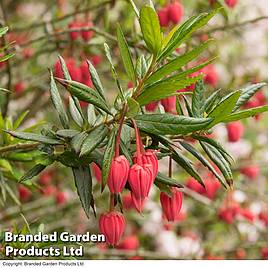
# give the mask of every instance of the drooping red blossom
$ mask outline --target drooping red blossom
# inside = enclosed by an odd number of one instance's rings
[[[130,167],[129,162],[126,158],[125,156],[121,155],[114,158],[111,164],[110,171],[107,184],[111,193],[118,193],[122,192],[123,188],[124,188],[127,181]]]
[[[161,104],[162,104],[165,110],[165,112],[171,113],[175,114],[176,112],[176,96],[171,96],[161,100]]]
[[[133,206],[139,214],[140,213],[141,213],[144,207],[144,206],[146,199],[146,198],[139,197],[137,198],[131,191],[131,198]]]
[[[138,237],[135,235],[132,235],[125,237],[122,242],[118,244],[117,248],[123,250],[136,250],[138,249],[140,244],[139,241]]]
[[[163,8],[158,10],[158,12],[157,12],[161,28],[162,27],[166,27],[170,24],[169,23],[168,8],[166,7]]]
[[[100,55],[92,55],[90,58],[90,60],[95,68],[97,66],[101,63],[102,59],[102,56]]]
[[[205,188],[202,187],[203,190],[202,190],[201,194],[203,194],[207,197],[212,200],[215,198],[217,193],[220,188],[221,185],[219,181],[213,178],[207,178],[203,180],[204,184],[205,184]]]
[[[106,242],[114,246],[118,244],[124,232],[125,228],[125,220],[124,215],[116,211],[111,211],[100,215],[99,221],[99,226],[100,232],[104,234],[106,238]]]
[[[42,190],[42,194],[45,196],[54,196],[56,194],[57,190],[57,188],[53,185],[49,185],[45,186]]]
[[[244,133],[244,127],[242,123],[238,121],[233,122],[229,123],[226,125],[228,137],[229,142],[236,142],[240,140]]]
[[[201,194],[204,190],[203,186],[196,180],[193,178],[191,177],[187,180],[186,185],[187,187],[192,190],[196,192]]]
[[[168,5],[168,16],[169,20],[173,22],[174,24],[178,24],[181,20],[183,16],[184,12],[184,8],[182,4],[178,1],[176,1]]]
[[[154,112],[157,108],[158,106],[158,102],[152,102],[146,105],[145,106],[146,111],[150,112]]]
[[[240,210],[240,207],[238,203],[232,202],[233,203],[227,206],[223,206],[219,211],[218,215],[220,219],[224,221],[228,224],[232,224],[235,219],[235,218],[238,214]]]
[[[47,185],[50,184],[52,177],[52,175],[50,171],[45,171],[47,170],[43,171],[40,175],[38,180],[39,184],[43,185]]]
[[[265,247],[261,248],[261,258],[267,260],[268,258],[268,247]]]
[[[32,194],[32,193],[28,188],[23,185],[19,185],[18,190],[19,194],[19,198],[22,202],[26,202],[31,198]]]
[[[80,34],[80,32],[78,31],[74,31],[77,29],[81,28],[81,23],[77,21],[72,21],[74,22],[70,22],[68,25],[69,30],[72,30],[69,34],[71,40],[73,40],[73,41],[78,39]]]
[[[251,223],[253,223],[255,219],[255,217],[253,213],[247,208],[241,208],[239,211],[239,215],[246,219],[247,220]]]
[[[250,166],[242,167],[240,170],[241,173],[249,178],[249,179],[254,180],[256,179],[259,174],[260,170],[258,165],[248,165]]]
[[[212,85],[210,86],[215,87],[217,85],[219,78],[219,77],[214,65],[212,64],[205,66],[201,71],[204,75],[204,82],[207,84]]]
[[[235,255],[236,259],[240,260],[244,260],[245,259],[247,254],[245,250],[242,248],[238,248],[235,253]]]
[[[238,2],[238,0],[225,0],[225,2],[230,8],[234,8]]]
[[[92,37],[94,33],[92,30],[83,30],[81,33],[81,35],[84,41],[89,41]],[[85,28],[89,28],[93,27],[93,25],[92,21],[88,21],[84,23],[82,23],[81,27]]]
[[[67,199],[66,193],[62,191],[58,191],[56,194],[55,198],[56,202],[58,205],[62,205],[62,204],[66,203]]]
[[[160,193],[160,200],[163,212],[168,221],[174,221],[179,213],[181,209],[182,205],[182,196],[183,196],[181,191],[174,187],[172,187],[171,190],[171,196],[163,192]]]
[[[101,182],[102,178],[102,172],[98,165],[97,164],[93,162],[91,165],[93,172],[94,175],[98,182]]]

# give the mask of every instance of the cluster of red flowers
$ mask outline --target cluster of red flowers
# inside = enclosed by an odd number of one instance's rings
[[[55,175],[55,170],[51,169],[50,170],[46,170],[41,173],[39,177],[38,182],[42,187],[41,194],[47,197],[52,197],[54,198],[56,203],[59,204],[64,204],[67,200],[67,196],[65,192],[59,189],[59,187],[53,184],[52,180]],[[30,200],[32,196],[32,194],[31,190],[27,187],[23,185],[19,185],[18,189],[19,197],[22,202],[26,202]]]
[[[181,20],[183,16],[184,12],[184,8],[182,4],[178,1],[175,1],[158,10],[158,15],[161,28],[162,27],[167,27],[171,24],[178,24]]]

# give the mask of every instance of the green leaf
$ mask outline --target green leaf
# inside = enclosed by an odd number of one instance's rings
[[[138,59],[136,63],[135,71],[138,79],[142,79],[147,71],[148,68],[146,60],[144,56],[145,55],[141,55]]]
[[[219,92],[222,90],[220,89],[216,91],[209,96],[204,103],[203,107],[202,108],[202,112],[208,113],[207,114],[211,112],[211,110],[215,107],[219,100]]]
[[[7,54],[1,57],[0,58],[0,62],[3,62],[9,59],[15,55],[16,54]]]
[[[262,106],[254,108],[241,111],[234,113],[231,114],[227,116],[222,119],[222,122],[226,122],[225,123],[239,120],[250,117],[254,116],[261,113],[266,112],[268,111],[268,105],[264,105],[266,106]]]
[[[235,91],[222,99],[218,104],[207,116],[214,119],[208,127],[209,128],[210,128],[218,123],[223,121],[223,119],[227,116],[231,114],[233,109],[236,104],[237,101],[241,94],[241,92],[239,91]]]
[[[229,186],[229,182],[231,178],[232,180],[232,172],[228,162],[225,159],[217,149],[209,144],[205,144],[204,142],[200,141],[199,142],[200,144],[204,150],[210,158],[217,166],[220,169],[228,184]]]
[[[143,91],[137,98],[137,100],[141,106],[143,106],[154,101],[157,101],[164,98],[174,95],[174,93],[178,90],[186,87],[196,82],[202,78],[202,75],[198,76],[189,78],[181,78],[181,80],[173,80],[173,81],[169,79],[163,80],[150,85],[146,86]]]
[[[90,214],[90,208],[93,197],[92,194],[92,179],[90,169],[88,166],[81,166],[77,168],[72,168],[73,173],[78,195],[80,199],[82,206],[88,218],[89,218]]]
[[[69,122],[67,114],[65,110],[59,93],[54,79],[52,71],[50,71],[50,76],[51,80],[50,85],[50,91],[52,102],[55,108],[58,113],[59,117],[61,123],[64,128],[69,128]]]
[[[111,114],[110,110],[105,102],[100,96],[97,91],[81,83],[74,81],[65,80],[61,79],[57,79],[62,85],[66,86],[66,89],[72,94],[78,98],[78,99],[94,105],[106,112],[110,114]]]
[[[82,156],[88,154],[94,150],[104,139],[107,135],[108,131],[107,127],[103,124],[102,124],[91,131],[86,138],[83,143],[81,149],[80,156]]]
[[[25,132],[7,131],[7,130],[5,131],[11,135],[12,136],[21,139],[31,141],[35,141],[47,144],[58,145],[56,144],[61,144],[64,143],[60,140],[55,139],[47,137],[47,136],[31,133]]]
[[[176,180],[166,176],[163,174],[159,172],[156,177],[155,180],[156,184],[158,182],[163,184],[166,185],[173,187],[183,188],[183,185],[176,181]]]
[[[73,119],[78,126],[81,127],[82,127],[84,122],[82,117],[80,113],[75,104],[74,99],[73,101],[72,97],[69,97],[69,110]]]
[[[136,81],[135,72],[133,63],[129,47],[123,33],[121,28],[119,24],[118,23],[117,30],[117,38],[121,56],[126,72],[130,80],[134,82]]]
[[[194,117],[193,112],[191,108],[190,104],[186,96],[182,95],[184,96],[182,96],[185,104],[186,109],[188,113],[188,116],[193,117]]]
[[[0,30],[0,37],[1,37],[7,33],[8,29],[8,27],[1,27]]]
[[[129,0],[127,1],[131,4],[132,8],[134,11],[137,17],[139,18],[139,11],[135,4],[133,0]]]
[[[172,159],[176,162],[190,175],[194,178],[204,187],[206,187],[205,186],[201,178],[198,173],[194,168],[191,163],[189,159],[187,158],[182,154],[174,150],[172,152]]]
[[[89,125],[92,126],[95,124],[96,120],[96,116],[94,106],[91,104],[89,104],[87,108],[87,117]]]
[[[80,133],[79,131],[71,129],[65,129],[63,130],[59,130],[55,133],[59,136],[65,138],[72,138]]]
[[[89,70],[91,77],[92,82],[97,91],[104,101],[105,101],[104,90],[98,74],[95,68],[88,59],[87,62]]]
[[[133,117],[137,115],[140,111],[140,106],[138,102],[132,98],[128,98],[127,100],[128,106],[127,116],[129,117]]]
[[[103,191],[106,185],[108,178],[110,170],[110,168],[114,154],[115,148],[115,144],[116,138],[117,128],[114,128],[111,133],[107,144],[105,152],[103,157],[102,166],[102,191]]]
[[[189,152],[195,157],[206,167],[210,170],[224,187],[227,188],[223,181],[221,177],[216,171],[214,168],[206,158],[194,147],[192,145],[182,141],[179,143]]]
[[[209,125],[212,120],[209,118],[205,118],[203,119],[180,116],[168,114],[142,114],[144,115],[139,115],[134,118],[140,130],[146,132],[154,134],[163,135],[185,135],[197,131],[204,129]]]
[[[243,105],[259,90],[264,86],[267,84],[265,83],[259,83],[248,86],[244,89],[240,90],[242,91],[241,95],[238,100],[233,110],[233,112],[235,111]]]
[[[147,79],[146,83],[149,83],[154,82],[159,80],[165,76],[170,74],[176,71],[179,71],[181,67],[182,67],[191,61],[195,59],[210,45],[213,40],[208,40],[208,41],[204,43],[190,51],[182,55],[177,57],[168,63],[164,65],[161,67],[156,71]]]
[[[170,54],[184,42],[189,39],[193,32],[205,25],[215,14],[219,12],[220,9],[217,9],[213,10],[209,13],[202,13],[198,15],[192,17],[185,22],[176,30],[163,50],[158,59],[159,60],[165,58]]]
[[[195,88],[193,92],[192,101],[192,110],[195,118],[196,117],[203,117],[202,110],[203,105],[205,101],[205,98],[204,93],[205,89],[203,81],[198,81],[196,84]]]
[[[32,168],[25,174],[20,178],[19,182],[23,182],[27,180],[29,180],[36,176],[43,171],[46,167],[47,166],[40,164],[38,164],[36,165]]]
[[[148,6],[145,6],[141,9],[140,14],[140,20],[139,18],[140,25],[144,40],[149,50],[155,55],[157,55],[161,49],[162,45],[162,37],[161,30],[157,14],[156,14],[155,10]]]
[[[29,111],[28,109],[27,111],[25,111],[21,114],[20,115],[16,120],[14,123],[13,128],[15,130],[19,127],[27,115],[28,115]]]
[[[180,103],[180,99],[179,96],[176,96],[176,110],[178,115],[184,115],[184,113]]]
[[[58,54],[59,60],[60,58],[61,67],[64,77],[66,80],[72,80],[67,67],[64,59],[59,55]]]
[[[82,145],[87,136],[87,134],[84,130],[84,132],[82,132],[73,137],[71,141],[71,145],[75,152],[78,153],[80,152],[81,148]]]

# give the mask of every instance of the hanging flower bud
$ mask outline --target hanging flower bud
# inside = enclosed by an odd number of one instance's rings
[[[184,12],[184,10],[183,6],[180,2],[176,1],[168,5],[168,16],[169,20],[173,22],[174,24],[178,24],[181,20],[183,16]]]
[[[229,142],[236,142],[240,140],[244,133],[244,127],[242,123],[238,121],[234,122],[232,122],[227,124],[227,130]]]
[[[255,180],[259,174],[259,166],[257,165],[252,165],[250,166],[242,167],[240,170],[241,173],[246,176],[251,180]]]
[[[19,185],[18,189],[19,195],[19,197],[22,202],[26,202],[31,198],[32,194],[32,193],[28,188],[23,185]]]
[[[136,198],[143,198],[148,197],[149,193],[150,190],[154,180],[152,165],[148,164],[135,164],[130,168],[128,181],[130,185],[132,191]]]
[[[89,30],[83,30],[81,33],[81,35],[84,41],[88,41],[92,38],[93,34],[93,31]],[[93,25],[92,21],[90,21],[83,23],[81,26],[84,28],[89,28],[93,27]]]
[[[72,21],[74,22],[69,23],[68,28],[71,30],[73,30],[69,33],[70,39],[74,41],[75,40],[79,37],[79,31],[75,31],[75,30],[80,28],[81,27],[81,23],[76,21]]]
[[[129,162],[126,158],[125,156],[121,155],[119,156],[114,158],[111,164],[110,171],[107,183],[111,193],[121,193],[127,181],[130,167]]]
[[[177,189],[178,188],[173,187],[171,188],[171,192],[172,196],[171,197],[166,194],[167,193],[161,192],[160,196],[160,200],[163,212],[168,221],[174,221],[179,213],[181,209],[182,205],[182,192]]]
[[[167,27],[169,24],[168,9],[169,8],[163,8],[159,10],[157,11],[159,12],[157,12],[161,28],[162,27]]]
[[[225,0],[225,2],[230,8],[234,8],[238,1],[239,0]]]
[[[112,212],[108,212],[101,215],[99,221],[99,226],[100,232],[104,234],[106,238],[106,242],[114,246],[118,244],[124,232],[125,228],[125,220],[123,214],[120,213],[115,211],[110,211]]]
[[[126,237],[125,237],[123,241],[117,246],[118,249],[125,250],[137,250],[139,247],[139,241],[137,236],[135,235],[131,235]]]
[[[14,90],[16,94],[20,94],[21,93],[25,90],[26,86],[24,82],[21,81],[21,82],[16,83],[14,86]]]

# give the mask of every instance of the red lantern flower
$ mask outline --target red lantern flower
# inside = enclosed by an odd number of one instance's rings
[[[230,142],[236,142],[240,140],[244,133],[244,127],[242,123],[238,121],[234,122],[232,122],[227,124],[227,126],[228,138]]]
[[[176,1],[168,5],[168,16],[169,20],[173,22],[174,24],[178,24],[181,20],[183,16],[184,12],[184,10],[183,6],[180,2]]]

